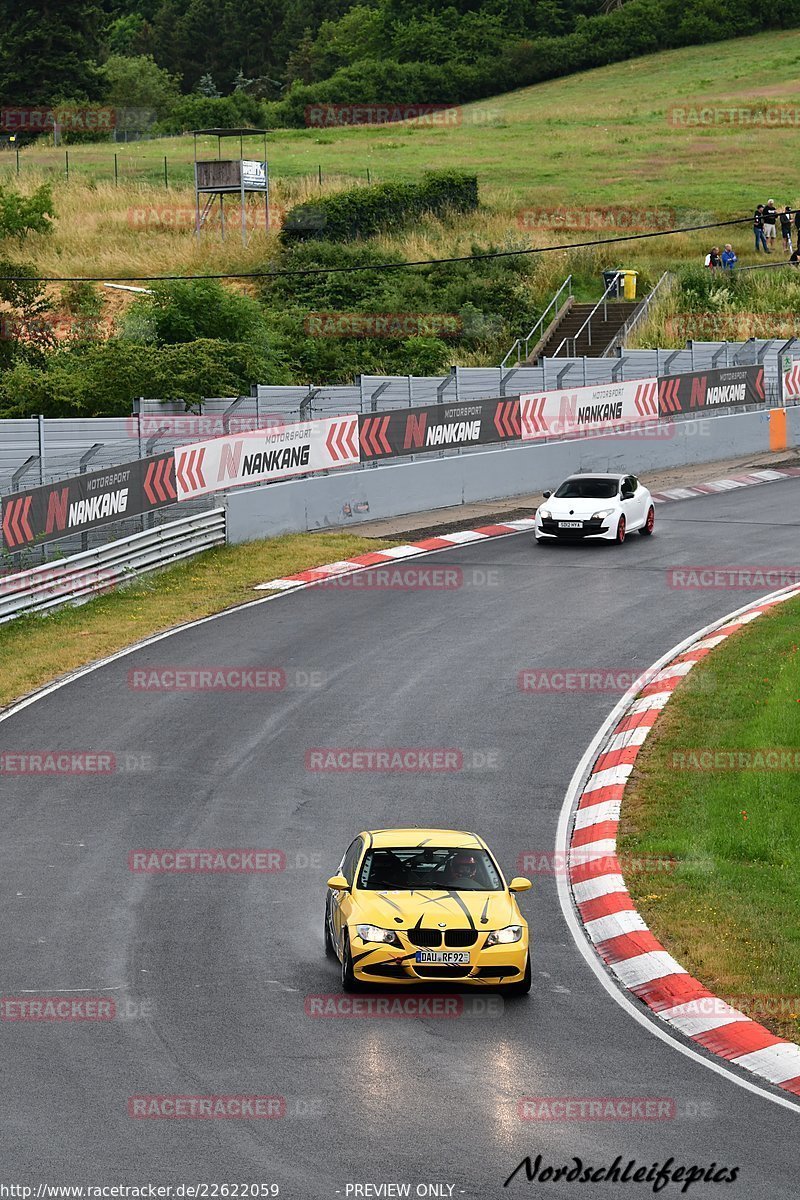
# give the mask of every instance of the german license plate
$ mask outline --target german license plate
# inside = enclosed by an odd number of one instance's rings
[[[581,529],[583,523],[580,521],[559,521],[557,526],[561,529]]]
[[[470,964],[470,955],[468,951],[437,951],[417,950],[415,960],[418,965],[451,965],[456,966]]]

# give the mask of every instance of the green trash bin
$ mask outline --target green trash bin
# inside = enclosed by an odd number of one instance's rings
[[[637,280],[638,272],[634,270],[622,270],[623,282],[623,294],[625,300],[636,300]]]

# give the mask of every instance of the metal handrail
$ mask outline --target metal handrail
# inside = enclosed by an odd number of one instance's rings
[[[615,272],[600,299],[588,315],[582,326],[572,338],[564,338],[550,357],[557,357],[562,349],[568,342],[572,342],[572,357],[576,357],[576,349],[578,340],[588,325],[588,345],[592,345],[591,328],[591,321],[602,304],[604,313],[604,321],[607,321],[607,304],[609,295],[614,288],[618,296],[619,282],[622,276],[622,272]]]
[[[660,288],[669,280],[668,288],[674,283],[674,278],[669,271],[664,271],[651,291],[638,308],[625,323],[605,350],[603,357],[608,357],[616,348],[624,342],[636,326],[645,318],[654,299]]]
[[[568,288],[568,296],[572,297],[572,273],[566,278],[528,334],[523,338],[517,338],[501,362],[501,368],[505,368],[510,357],[517,351],[516,364],[520,365],[522,358],[520,351],[523,344],[525,348],[524,359],[527,360],[529,351],[529,345],[535,334],[543,328],[545,319],[550,311],[554,308],[565,289]]]

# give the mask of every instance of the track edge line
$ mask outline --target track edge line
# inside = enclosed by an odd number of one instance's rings
[[[633,1000],[625,986],[608,971],[589,939],[576,907],[567,870],[556,873],[557,890],[562,913],[577,948],[607,993],[631,1016],[652,1034],[684,1055],[747,1090],[800,1115],[800,1105],[787,1096],[771,1091],[727,1066],[728,1060],[705,1055],[694,1049],[689,1040],[671,1031],[658,1021],[657,1016]],[[556,862],[570,863],[570,838],[574,816],[585,785],[612,731],[634,702],[641,691],[641,684],[635,682],[614,707],[598,730],[579,762],[568,785],[559,815],[555,846]],[[692,633],[657,659],[646,673],[657,673],[697,643],[737,618],[765,604],[782,602],[800,594],[797,584],[766,594]]]

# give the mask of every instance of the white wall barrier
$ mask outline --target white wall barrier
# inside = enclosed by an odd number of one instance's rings
[[[292,532],[354,526],[373,519],[395,517],[423,511],[452,509],[456,520],[459,506],[473,502],[515,498],[554,486],[566,475],[579,470],[644,472],[715,461],[769,451],[772,419],[785,417],[786,448],[800,446],[800,404],[789,408],[714,415],[675,421],[648,421],[557,441],[507,442],[503,448],[440,458],[433,455],[416,461],[397,461],[360,470],[335,470],[325,475],[235,487],[222,498],[225,507],[189,516],[66,559],[0,578],[0,622],[87,598],[142,572],[157,569],[225,541],[236,543]],[[341,434],[346,458],[356,458]],[[214,461],[219,468],[223,455],[217,452]],[[240,473],[239,484],[252,483]],[[247,451],[242,445],[240,467]]]
[[[518,497],[552,487],[570,473],[581,470],[645,472],[693,464],[714,462],[770,450],[770,409],[756,412],[699,417],[672,422],[653,422],[596,435],[547,442],[509,443],[503,448],[441,458],[429,457],[418,461],[380,465],[367,470],[332,473],[328,476],[276,483],[269,486],[231,491],[226,497],[229,542],[239,542],[291,532],[358,525],[366,521],[437,509],[454,508],[453,519],[458,519],[457,507],[467,503]],[[800,446],[800,406],[786,409],[788,446]]]

